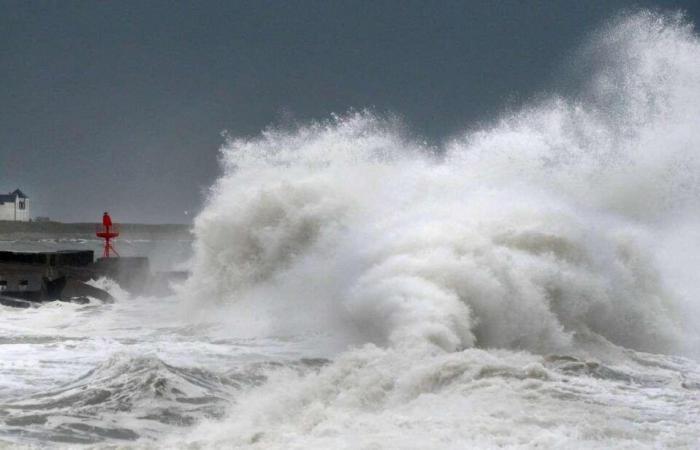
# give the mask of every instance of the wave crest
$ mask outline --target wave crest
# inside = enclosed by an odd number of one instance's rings
[[[570,97],[555,97],[504,118],[490,128],[470,132],[434,149],[407,137],[401,124],[362,111],[290,130],[268,130],[255,139],[230,139],[221,154],[225,173],[212,188],[206,208],[195,222],[196,258],[188,288],[216,301],[261,305],[272,322],[305,330],[340,329],[352,344],[366,342],[403,347],[431,344],[449,352],[473,346],[514,348],[548,352],[606,340],[638,350],[669,351],[687,338],[679,319],[686,307],[658,270],[656,252],[664,234],[696,207],[700,198],[698,136],[694,121],[700,114],[700,43],[682,18],[643,12],[612,24],[583,49],[578,63],[592,71],[584,88]]]

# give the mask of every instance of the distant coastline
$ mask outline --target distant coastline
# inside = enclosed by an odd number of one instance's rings
[[[63,238],[96,239],[95,234],[98,223],[66,223],[50,221],[42,222],[32,222],[0,221],[0,240],[31,240],[47,238]],[[123,239],[150,239],[154,240],[169,239],[192,239],[191,225],[181,224],[138,224],[126,223],[117,225]]]

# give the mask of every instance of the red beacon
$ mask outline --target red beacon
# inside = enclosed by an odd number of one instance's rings
[[[119,232],[114,227],[110,216],[109,216],[108,212],[104,212],[102,222],[102,228],[96,232],[96,236],[101,238],[105,240],[103,254],[103,258],[110,258],[112,253],[117,256],[119,256],[118,252],[114,248],[111,242],[111,240],[119,236]]]

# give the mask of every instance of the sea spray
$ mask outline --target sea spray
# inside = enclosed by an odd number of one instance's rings
[[[424,340],[450,351],[475,346],[522,348],[539,352],[570,347],[575,336],[595,333],[616,344],[642,350],[669,351],[684,335],[677,320],[681,301],[657,273],[653,254],[659,222],[698,205],[698,152],[693,124],[700,111],[697,93],[700,88],[700,63],[682,51],[700,57],[697,39],[680,19],[641,13],[610,26],[589,47],[619,56],[600,67],[585,91],[570,98],[554,98],[507,117],[489,129],[466,134],[435,150],[409,140],[397,124],[364,111],[291,130],[269,129],[256,139],[231,139],[221,154],[225,173],[212,189],[208,205],[196,221],[196,260],[190,286],[214,301],[272,303],[299,316],[324,310],[351,335],[382,345]],[[324,328],[316,319],[304,326]]]
[[[252,446],[263,448],[361,448],[451,448],[530,445],[599,447],[692,446],[698,443],[697,366],[692,361],[640,352],[698,354],[687,342],[697,342],[697,306],[683,293],[697,292],[697,286],[670,284],[663,262],[682,240],[691,252],[700,250],[690,230],[698,228],[700,153],[697,119],[700,115],[700,41],[681,16],[642,12],[616,20],[603,29],[579,52],[573,66],[587,77],[577,90],[530,105],[482,130],[473,130],[434,148],[410,139],[400,125],[369,112],[357,112],[289,130],[269,129],[254,139],[230,139],[222,151],[223,176],[212,187],[206,208],[196,220],[195,260],[187,292],[197,291],[197,304],[233,314],[251,312],[263,316],[259,332],[293,336],[308,333],[340,335],[348,349],[319,371],[271,370],[267,382],[239,397],[226,422],[204,423],[191,437],[197,444]],[[653,406],[644,389],[664,391]]]

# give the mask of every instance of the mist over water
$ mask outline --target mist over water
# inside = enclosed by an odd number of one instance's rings
[[[700,446],[700,312],[697,275],[700,247],[700,39],[682,17],[642,12],[617,19],[594,35],[572,60],[572,93],[549,96],[480,129],[471,129],[434,147],[416,138],[400,121],[362,110],[294,128],[269,128],[253,139],[230,138],[221,153],[222,175],[212,187],[206,206],[196,220],[192,275],[174,297],[148,303],[121,295],[115,308],[77,310],[70,320],[71,339],[84,339],[80,370],[56,369],[61,389],[40,378],[41,393],[17,380],[16,392],[33,394],[30,400],[15,398],[0,405],[0,418],[37,438],[57,441],[224,448],[463,448],[467,447],[690,448]],[[56,311],[44,308],[14,317],[11,331],[31,346],[31,318],[53,323],[52,334],[65,337],[65,327],[54,324]],[[91,428],[77,427],[75,417],[89,418]],[[0,436],[22,443],[16,432]],[[42,421],[49,410],[62,418]]]

